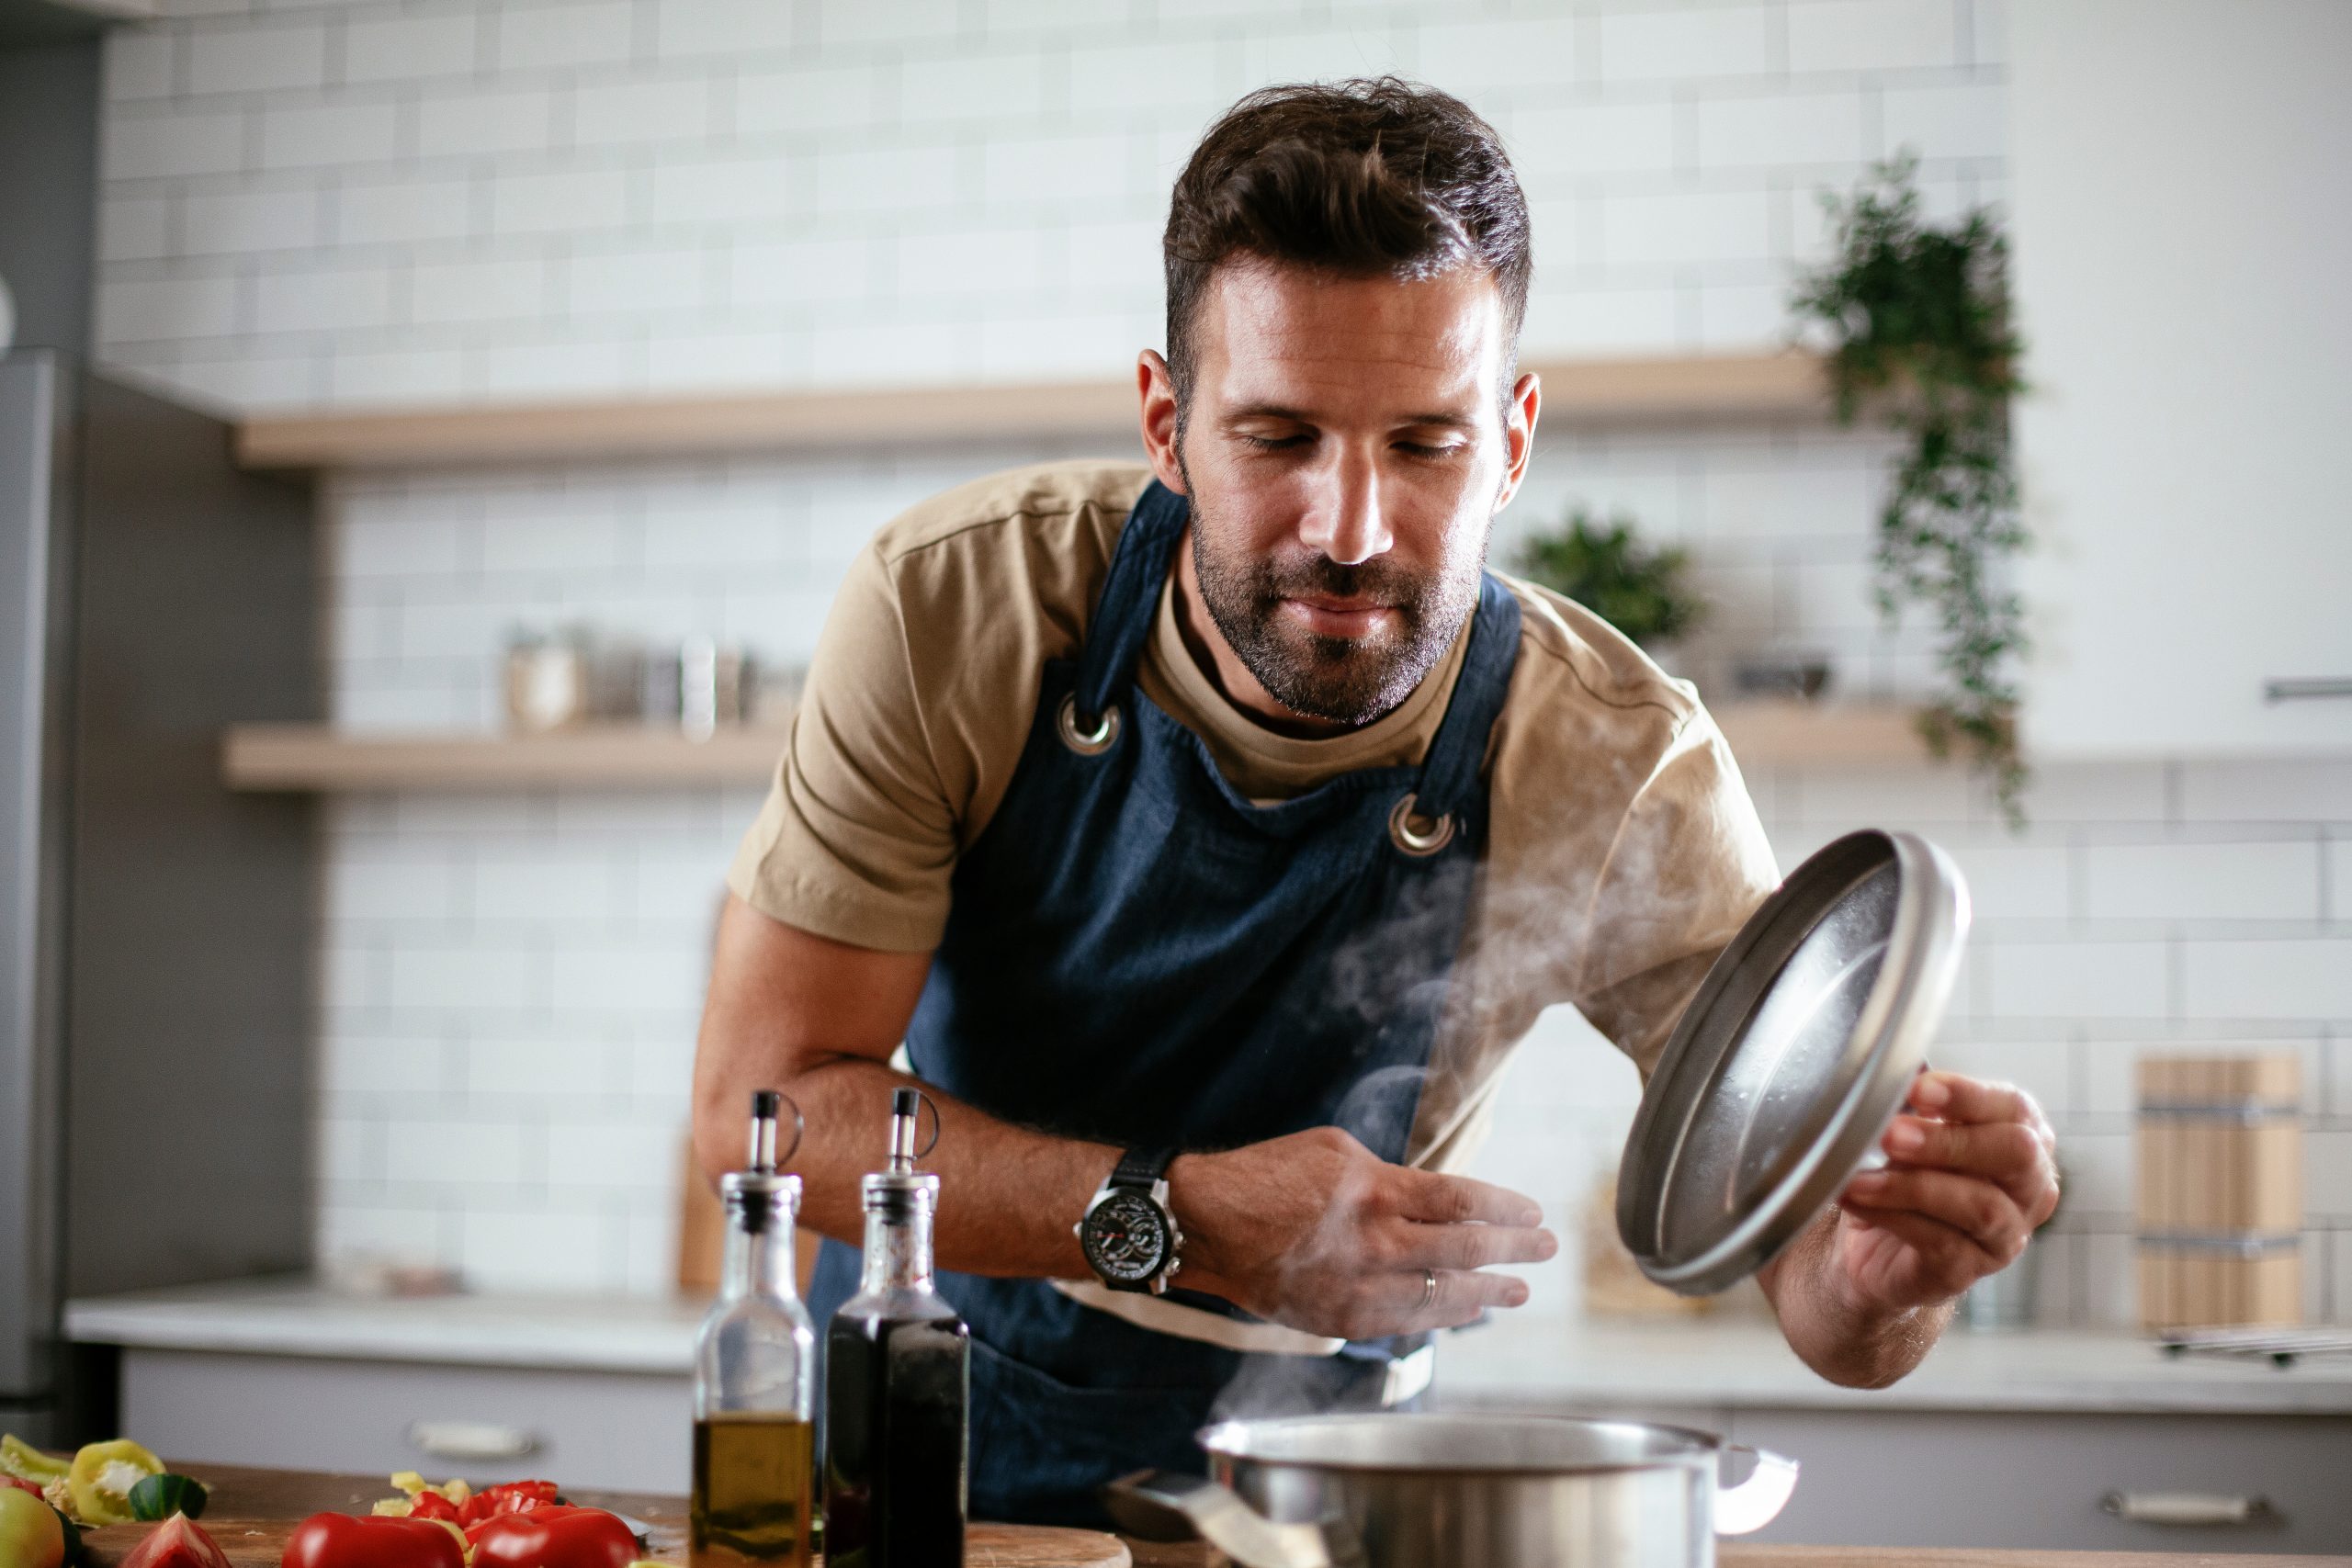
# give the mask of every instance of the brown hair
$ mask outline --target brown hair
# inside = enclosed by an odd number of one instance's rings
[[[1524,197],[1497,131],[1464,102],[1436,89],[1389,75],[1377,78],[1266,87],[1244,97],[1208,130],[1174,186],[1164,238],[1168,357],[1182,423],[1193,369],[1192,327],[1210,276],[1219,265],[1245,256],[1350,276],[1422,279],[1466,264],[1486,268],[1501,292],[1509,332],[1503,395],[1508,399],[1532,270],[1529,220]]]

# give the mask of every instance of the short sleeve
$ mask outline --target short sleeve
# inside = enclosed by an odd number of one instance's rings
[[[922,952],[935,947],[945,922],[957,847],[957,813],[930,753],[897,592],[880,552],[870,546],[856,557],[831,608],[769,794],[733,858],[728,886],[749,905],[774,919],[832,940],[888,951]]]
[[[1712,963],[1779,881],[1770,846],[1727,745],[1710,715],[1694,710],[1634,795],[1591,888],[1572,999],[1582,1015],[1633,1059],[1645,1080]]]

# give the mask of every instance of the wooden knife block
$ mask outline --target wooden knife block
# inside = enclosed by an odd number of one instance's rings
[[[2301,1235],[2303,1220],[2300,1064],[2291,1054],[2222,1057],[2148,1056],[2139,1061],[2137,1150],[2140,1311],[2143,1328],[2151,1330],[2234,1325],[2298,1323],[2301,1314]]]

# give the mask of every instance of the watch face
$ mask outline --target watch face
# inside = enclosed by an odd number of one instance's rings
[[[1170,1240],[1168,1223],[1159,1207],[1142,1192],[1121,1189],[1109,1194],[1086,1215],[1081,1233],[1081,1246],[1091,1266],[1106,1280],[1125,1284],[1142,1284],[1161,1271],[1168,1258]]]

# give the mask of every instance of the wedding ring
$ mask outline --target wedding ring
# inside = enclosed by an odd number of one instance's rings
[[[1434,1304],[1438,1292],[1438,1277],[1434,1269],[1424,1269],[1425,1287],[1419,1308],[1425,1311]]]

